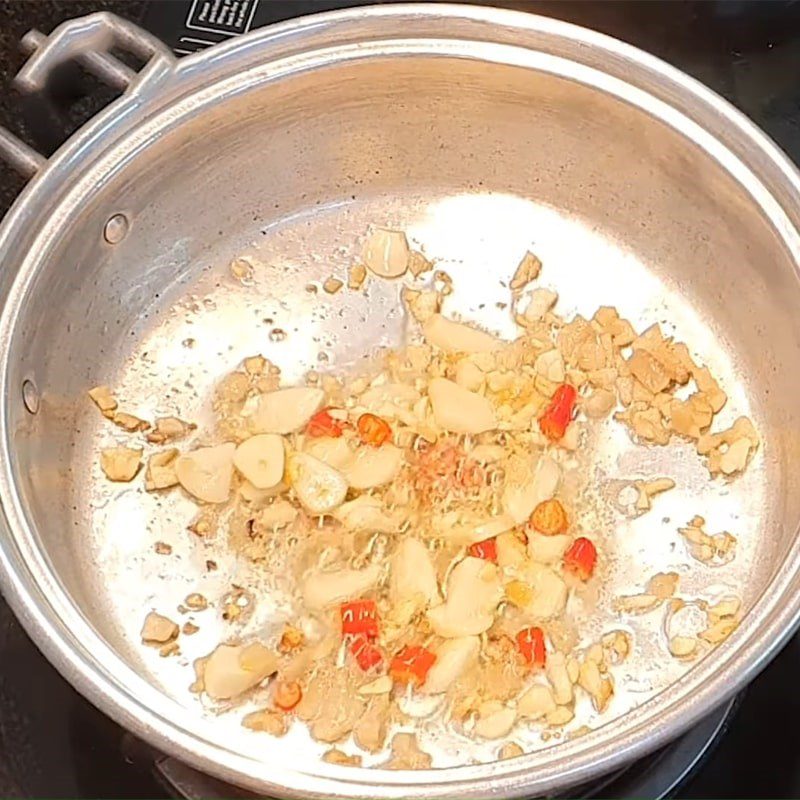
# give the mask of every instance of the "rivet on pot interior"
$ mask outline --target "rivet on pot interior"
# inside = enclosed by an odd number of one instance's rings
[[[124,239],[128,232],[129,228],[129,223],[127,218],[124,214],[118,213],[109,218],[104,227],[103,235],[106,241],[111,244],[118,244]]]
[[[40,406],[40,395],[34,383],[31,380],[27,379],[22,382],[22,396],[23,402],[27,411],[32,414],[37,414]]]

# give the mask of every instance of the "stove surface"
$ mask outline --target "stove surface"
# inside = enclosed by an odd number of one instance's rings
[[[35,649],[6,605],[0,603],[0,796],[97,798],[104,797],[232,796],[223,786],[197,782],[198,776],[136,741],[80,697]],[[800,158],[800,0],[707,0],[703,2],[588,2],[519,0],[493,3],[564,19],[605,32],[652,52],[703,81],[731,101],[772,136],[797,163]],[[800,663],[800,635],[796,637],[732,707],[719,710],[674,745],[614,776],[582,791],[582,796],[609,797],[759,798],[800,797],[800,765],[796,745],[782,722],[800,715],[800,695],[794,690]],[[0,123],[32,143],[43,144],[57,133],[64,138],[113,97],[113,91],[90,84],[91,96],[78,99],[59,119],[64,131],[37,130],[35,117],[21,117],[19,99],[6,87],[24,59],[17,48],[20,37],[33,26],[47,33],[64,19],[106,9],[145,25],[183,55],[261,25],[330,8],[366,4],[361,0],[41,0],[0,0]],[[4,166],[0,164],[0,215],[5,213],[24,184]]]

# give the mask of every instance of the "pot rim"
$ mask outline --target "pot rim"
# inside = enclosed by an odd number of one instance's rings
[[[576,784],[654,750],[696,722],[753,678],[778,651],[800,621],[800,542],[796,536],[784,562],[747,615],[737,633],[665,691],[609,725],[552,748],[510,760],[481,765],[414,772],[392,772],[315,763],[307,771],[290,769],[231,751],[213,737],[214,725],[199,722],[186,709],[139,676],[96,634],[66,593],[38,545],[15,486],[8,402],[0,419],[0,498],[4,536],[0,542],[0,582],[7,600],[37,645],[71,683],[101,709],[144,740],[207,773],[253,790],[295,797],[361,797],[366,798],[523,796]],[[373,23],[374,47],[391,54],[386,25],[398,32],[443,21],[463,25],[471,37],[422,36],[423,48],[472,48],[474,58],[512,59],[529,67],[532,62],[560,74],[575,61],[534,48],[545,42],[568,53],[577,48],[630,76],[628,99],[671,126],[694,125],[691,133],[712,158],[720,159],[742,181],[785,242],[797,265],[800,261],[800,175],[788,159],[764,133],[713,91],[658,59],[610,37],[554,19],[501,9],[439,4],[361,7],[309,16],[265,28],[187,58],[148,95],[123,98],[73,136],[22,194],[0,229],[0,253],[11,253],[27,240],[45,244],[56,236],[58,221],[41,212],[54,207],[66,196],[65,173],[85,171],[70,192],[89,190],[100,170],[108,172],[136,150],[136,142],[123,154],[121,143],[135,130],[139,147],[159,124],[160,111],[221,87],[233,75],[242,76],[240,56],[249,70],[277,63],[272,50],[287,53],[288,70],[336,62],[337,45],[343,53]],[[38,255],[29,254],[12,268],[12,283],[0,317],[0,391],[6,399],[16,395],[16,387],[8,387],[8,358],[20,304],[29,289]],[[615,92],[624,81],[609,77],[599,88]],[[360,57],[369,57],[369,47],[357,49]],[[139,114],[120,114],[125,107]]]

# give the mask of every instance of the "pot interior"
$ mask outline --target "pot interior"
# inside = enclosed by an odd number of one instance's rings
[[[725,588],[754,603],[770,583],[793,545],[800,507],[796,463],[800,422],[796,360],[800,347],[800,287],[792,254],[751,190],[731,175],[725,156],[612,90],[497,57],[469,58],[430,51],[387,57],[371,54],[275,78],[256,68],[225,88],[184,99],[166,115],[143,121],[135,148],[121,141],[62,202],[58,230],[27,253],[26,269],[36,269],[23,297],[11,345],[7,415],[13,438],[13,471],[35,544],[73,604],[120,659],[183,707],[184,719],[213,719],[213,738],[240,752],[299,766],[324,749],[298,731],[276,740],[241,730],[238,711],[218,716],[189,691],[192,661],[232,634],[272,636],[288,615],[283,600],[270,594],[270,576],[227,553],[224,542],[203,540],[185,529],[197,508],[178,492],[146,494],[140,478],[131,484],[109,485],[98,469],[99,448],[130,438],[105,421],[85,396],[88,388],[105,382],[115,390],[124,409],[148,419],[173,413],[202,425],[210,420],[208,399],[215,382],[247,356],[260,352],[281,367],[288,383],[310,370],[334,370],[355,364],[382,345],[399,344],[406,326],[395,283],[372,281],[365,292],[312,293],[305,287],[332,274],[344,277],[372,223],[401,229],[455,281],[446,310],[510,336],[507,282],[526,248],[544,261],[541,283],[560,292],[560,309],[591,315],[599,305],[613,305],[639,329],[659,321],[717,374],[730,399],[720,422],[750,414],[764,441],[750,468],[736,482],[712,482],[690,445],[642,449],[620,432],[603,439],[598,462],[609,476],[671,476],[679,483],[651,514],[635,519],[607,518],[608,594],[636,593],[653,572],[677,569],[686,595]],[[610,711],[601,717],[582,707],[578,724],[619,726],[622,714],[661,692],[688,669],[664,656],[659,614],[628,621],[638,644]],[[218,606],[194,616],[201,632],[181,639],[181,656],[164,658],[138,641],[141,623],[151,608],[183,621],[175,609],[191,591],[217,601],[233,583],[260,587],[256,612],[242,631],[222,621]],[[707,519],[709,531],[729,530],[740,539],[736,561],[714,571],[689,560],[676,530],[698,513]],[[439,739],[438,765],[462,764],[468,750],[466,740]],[[251,255],[258,264],[252,286],[234,279],[226,265],[237,255]],[[130,223],[126,238],[112,246],[104,237],[104,225],[116,213]],[[28,378],[41,392],[41,410],[33,416],[22,405],[21,385]],[[477,748],[478,759],[492,760],[497,744]],[[158,541],[172,545],[172,556],[155,554]],[[530,748],[548,746],[531,727]],[[750,634],[746,621],[731,641]],[[598,614],[598,629],[613,620]]]

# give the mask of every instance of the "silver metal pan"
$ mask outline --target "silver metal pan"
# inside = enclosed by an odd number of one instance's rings
[[[799,477],[800,433],[800,181],[794,168],[768,138],[718,96],[664,63],[613,39],[549,19],[496,10],[433,4],[354,9],[266,28],[177,63],[158,40],[103,13],[68,23],[43,40],[18,78],[22,89],[37,90],[56,61],[73,55],[127,91],[48,160],[0,130],[0,151],[32,179],[0,228],[0,498],[3,507],[0,572],[4,593],[38,645],[76,687],[118,721],[162,749],[217,777],[272,795],[382,798],[528,796],[588,779],[665,743],[755,676],[791,633],[800,613]],[[555,741],[520,759],[407,773],[337,767],[317,760],[321,748],[299,734],[277,741],[244,731],[231,715],[217,715],[188,692],[191,658],[209,651],[225,633],[209,621],[180,662],[141,649],[138,632],[147,609],[177,605],[190,590],[214,594],[253,577],[231,555],[184,532],[190,503],[176,494],[157,499],[129,486],[110,489],[96,467],[97,448],[110,435],[84,397],[87,387],[105,381],[141,410],[204,420],[210,387],[244,356],[261,351],[293,379],[308,369],[349,364],[378,345],[396,342],[404,322],[393,286],[320,298],[303,287],[351,263],[366,225],[378,222],[405,229],[446,265],[455,282],[454,304],[493,330],[505,326],[503,285],[524,249],[533,247],[568,308],[586,312],[610,303],[638,325],[664,320],[721,376],[732,414],[750,414],[764,442],[748,471],[733,483],[713,483],[687,449],[637,449],[623,436],[603,444],[600,461],[616,472],[670,474],[680,482],[655,516],[619,521],[608,591],[634,591],[653,570],[682,564],[668,533],[696,513],[740,537],[737,559],[711,576],[685,575],[689,592],[716,582],[744,596],[747,616],[731,638],[690,669],[669,666],[644,630],[607,722],[580,738]],[[244,252],[268,265],[255,287],[232,282],[222,266]],[[111,42],[148,60],[137,75],[105,54]],[[266,630],[280,615],[266,597],[254,624]],[[167,561],[152,552],[156,540],[170,541],[177,558]],[[204,570],[208,557],[220,563],[214,574]]]

